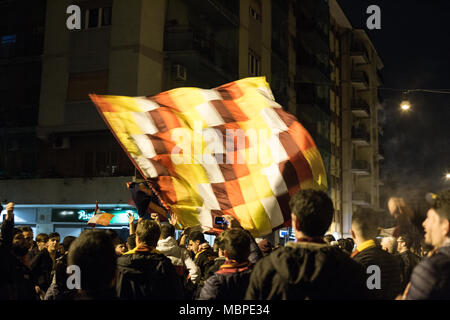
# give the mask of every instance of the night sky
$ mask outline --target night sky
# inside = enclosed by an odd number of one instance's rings
[[[385,84],[381,88],[412,89],[450,89],[450,1],[410,0],[338,0],[354,28],[362,28],[367,32],[384,64],[383,75]],[[423,192],[435,192],[450,187],[450,181],[446,181],[444,177],[446,170],[450,171],[450,150],[449,146],[450,136],[450,94],[413,93],[409,96],[412,106],[411,112],[403,113],[399,110],[399,104],[402,99],[402,91],[381,90],[380,94],[384,99],[384,111],[379,120],[384,129],[384,140],[385,158],[382,162],[382,169],[388,178],[385,182],[384,191],[387,195],[401,195],[410,199],[424,196]],[[367,30],[366,21],[369,16],[366,12],[368,5],[377,4],[381,10],[381,30]]]

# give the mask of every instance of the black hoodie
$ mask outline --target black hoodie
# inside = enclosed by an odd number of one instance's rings
[[[370,299],[371,296],[366,286],[366,276],[361,265],[354,261],[338,248],[324,244],[309,242],[289,242],[286,246],[275,251],[258,262],[252,273],[246,295],[246,300],[306,300],[329,299],[339,300],[354,299]]]

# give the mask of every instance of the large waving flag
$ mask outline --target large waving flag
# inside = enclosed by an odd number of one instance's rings
[[[98,110],[136,167],[145,178],[156,182],[162,198],[170,207],[182,227],[202,225],[206,230],[215,228],[214,217],[230,214],[240,221],[241,225],[255,236],[263,236],[290,222],[289,198],[298,190],[308,188],[327,189],[326,174],[321,156],[310,135],[293,115],[288,114],[275,101],[270,88],[264,77],[240,79],[211,90],[196,88],[178,88],[150,97],[135,97],[90,95]]]

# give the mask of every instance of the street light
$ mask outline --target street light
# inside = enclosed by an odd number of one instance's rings
[[[445,178],[448,182],[450,179],[450,172],[447,172],[445,175]]]
[[[409,100],[403,100],[400,105],[402,111],[409,111],[411,107]]]

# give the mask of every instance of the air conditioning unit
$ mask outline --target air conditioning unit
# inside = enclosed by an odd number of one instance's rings
[[[186,81],[187,77],[187,72],[185,67],[181,65],[177,64],[175,64],[174,67],[175,79],[177,80],[181,80]]]
[[[53,149],[69,149],[70,147],[70,141],[69,137],[56,137],[53,142],[53,146],[52,144]]]

